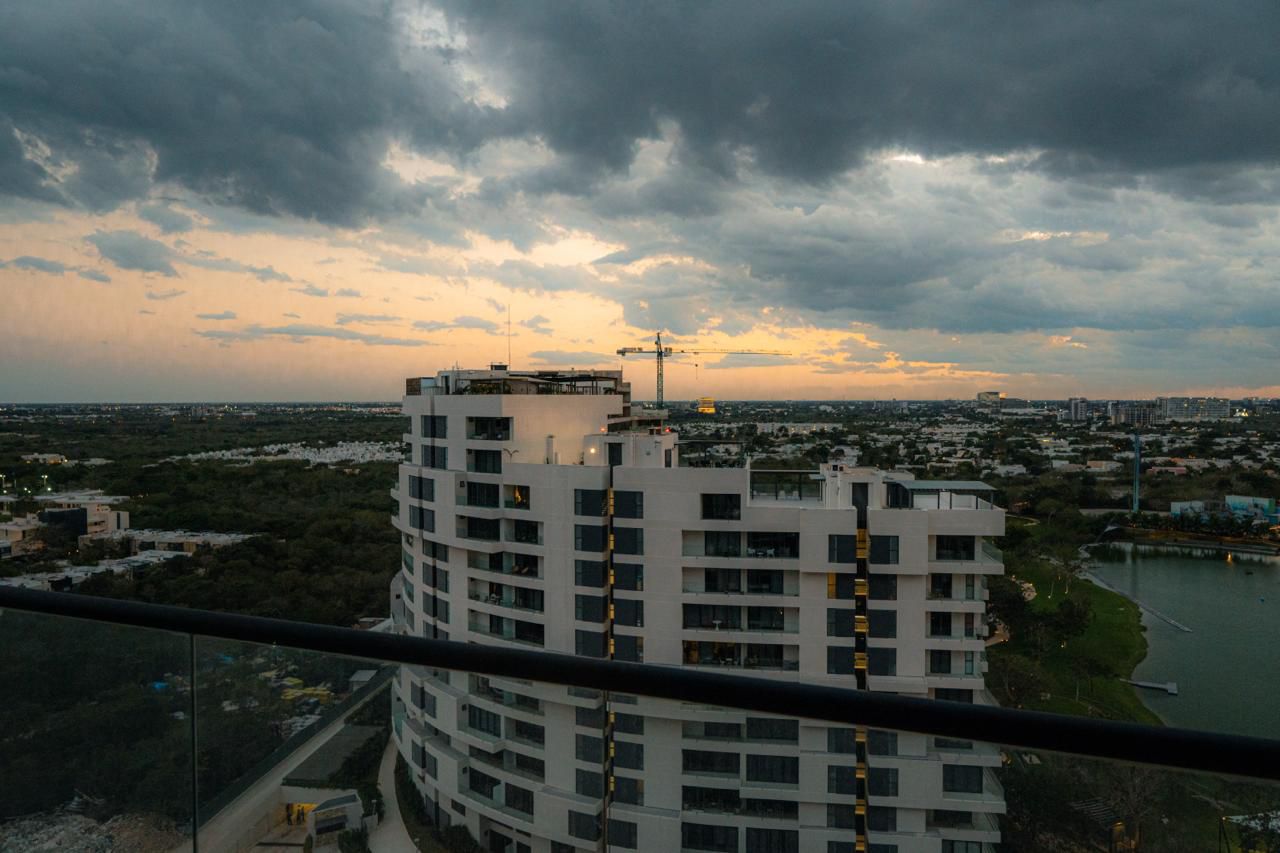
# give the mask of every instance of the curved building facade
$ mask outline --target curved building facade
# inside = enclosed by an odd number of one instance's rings
[[[395,491],[404,565],[392,584],[393,616],[400,631],[423,636],[794,680],[983,703],[986,576],[1002,572],[999,554],[985,540],[1004,533],[1004,516],[979,482],[916,481],[908,475],[829,464],[814,472],[679,468],[677,435],[661,426],[661,412],[631,409],[629,387],[619,371],[519,372],[497,366],[409,380],[404,403],[409,451]],[[994,849],[1004,798],[995,774],[1000,754],[987,745],[746,714],[734,710],[404,666],[394,690],[394,735],[432,818],[441,826],[463,824],[487,851],[673,850],[778,853],[791,851],[969,853]]]

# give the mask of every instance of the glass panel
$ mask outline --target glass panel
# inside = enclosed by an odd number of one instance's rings
[[[200,769],[200,849],[251,849],[258,844],[303,845],[310,834],[317,848],[361,829],[368,818],[386,813],[386,798],[394,795],[395,751],[390,736],[393,725],[405,726],[405,704],[393,710],[389,682],[398,669],[380,662],[316,652],[198,637],[196,643],[198,697],[197,738]],[[417,726],[439,714],[439,697],[429,690],[406,692]],[[405,750],[419,769],[438,771],[437,756]]]
[[[106,850],[126,832],[139,849],[169,850],[189,846],[193,801],[191,644],[187,635],[5,609],[0,611],[0,794],[0,850]]]

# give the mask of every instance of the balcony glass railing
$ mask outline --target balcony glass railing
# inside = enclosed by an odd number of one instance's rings
[[[492,838],[506,827],[559,843],[569,827],[576,845],[660,849],[677,832],[685,848],[826,849],[829,843],[916,849],[921,830],[960,849],[1048,850],[1061,839],[1087,849],[1190,850],[1274,850],[1280,806],[1280,741],[1191,732],[803,684],[773,675],[767,680],[695,667],[630,665],[510,648],[429,641],[390,633],[363,632],[0,587],[0,849],[105,849],[125,832],[144,850],[199,850],[340,848],[342,833],[367,831],[369,849],[450,849],[442,840],[484,819]],[[771,648],[709,645],[694,651],[780,664]],[[678,761],[680,784],[642,784],[657,761]],[[489,677],[529,695],[496,689]],[[546,710],[536,723],[522,707]],[[608,761],[614,778],[597,774]]]

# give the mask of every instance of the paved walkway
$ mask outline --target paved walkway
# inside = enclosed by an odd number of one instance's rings
[[[407,832],[400,813],[395,784],[395,768],[398,753],[394,737],[388,739],[388,744],[380,765],[379,778],[379,786],[385,805],[384,820],[370,833],[369,846],[372,853],[418,853],[418,849]]]
[[[343,728],[348,717],[367,702],[367,697],[320,731],[225,807],[200,829],[199,853],[240,853],[251,848],[274,827],[274,809],[279,807],[279,790],[284,778],[321,747]],[[189,839],[170,853],[191,853],[192,845]],[[255,836],[251,831],[258,826],[262,827]],[[247,834],[253,836],[251,840],[244,838]]]

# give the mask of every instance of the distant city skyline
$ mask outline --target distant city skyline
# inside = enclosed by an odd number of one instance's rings
[[[0,39],[0,401],[397,400],[400,377],[508,359],[518,367],[617,367],[616,348],[648,342],[656,330],[704,347],[787,350],[789,358],[734,356],[670,364],[669,398],[966,399],[991,386],[1025,398],[1280,395],[1280,122],[1280,58],[1271,45],[1280,10],[1185,6],[965,8],[885,4],[853,16],[845,5],[809,2],[774,8],[423,4],[267,4],[228,11],[220,4],[141,4],[131,10],[79,0],[14,8]],[[650,364],[622,361],[639,399],[654,396]]]

